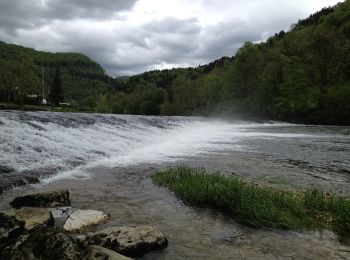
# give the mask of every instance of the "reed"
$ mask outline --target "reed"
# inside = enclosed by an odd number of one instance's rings
[[[181,166],[157,172],[151,176],[156,184],[167,187],[185,202],[195,205],[204,207],[208,207],[223,211],[242,223],[257,227],[263,226],[286,229],[310,229],[326,227],[331,227],[340,233],[350,233],[350,202],[342,198],[326,194],[318,190],[310,190],[303,194],[282,191],[268,187],[260,187],[246,182],[239,178],[225,177],[218,172],[209,174],[204,169],[195,169],[184,166]]]

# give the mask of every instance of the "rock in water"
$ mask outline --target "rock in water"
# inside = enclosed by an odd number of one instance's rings
[[[72,231],[79,230],[84,227],[90,225],[92,225],[100,223],[108,219],[108,215],[100,211],[92,210],[77,210],[71,214],[62,228],[66,231]]]
[[[124,256],[106,248],[99,246],[90,246],[89,249],[89,254],[87,260],[131,260],[131,258],[127,257]]]
[[[62,228],[69,217],[73,212],[73,208],[69,207],[58,207],[56,208],[51,208],[50,210],[53,216],[54,220],[55,227]]]
[[[141,226],[139,227],[114,227],[108,228],[98,232],[85,236],[81,236],[78,238],[80,242],[84,244],[95,245],[99,245],[115,251],[124,255],[131,256],[140,255],[152,250],[160,249],[166,247],[168,242],[166,238],[163,233],[157,230],[151,226]]]
[[[63,259],[76,260],[86,259],[87,255],[87,251],[85,248],[79,247],[75,239],[64,233],[59,232],[57,229],[50,228],[43,226],[39,226],[32,229],[23,235],[16,238],[16,240],[6,245],[5,249],[0,251],[0,259],[16,259],[37,260],[42,259],[59,260]]]
[[[11,216],[14,216],[17,220],[22,221],[25,223],[25,228],[26,230],[30,230],[40,225],[53,226],[54,224],[54,220],[52,214],[49,210],[43,208],[23,207],[23,208],[7,213]]]
[[[29,237],[25,243],[24,247],[32,250],[35,256],[39,259],[78,259],[83,259],[85,254],[84,249],[80,248],[77,244],[75,240],[68,235],[64,233],[60,233],[58,230],[50,228],[44,228],[42,226],[32,230]]]
[[[13,241],[24,232],[24,222],[17,220],[15,217],[9,216],[3,213],[0,213],[0,253],[5,246]]]
[[[10,204],[12,207],[17,208],[17,209],[25,206],[32,207],[49,207],[66,206],[70,205],[69,195],[69,191],[67,190],[65,191],[55,191],[28,195],[15,198]]]

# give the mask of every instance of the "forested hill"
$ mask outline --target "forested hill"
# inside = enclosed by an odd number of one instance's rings
[[[293,122],[302,122],[326,124],[341,124],[350,125],[350,0],[332,7],[325,8],[309,17],[294,24],[288,32],[281,31],[266,41],[258,44],[247,43],[239,49],[234,57],[220,59],[210,64],[195,68],[154,71],[148,72],[121,80],[120,84],[127,90],[127,94],[118,92],[105,97],[105,101],[109,101],[105,109],[109,106],[110,111],[140,114],[186,115],[195,114],[223,114],[242,117],[275,119]]]
[[[72,53],[49,53],[0,42],[0,101],[27,102],[26,97],[33,94],[41,94],[41,68],[44,67],[46,92],[50,91],[50,86],[58,66],[64,89],[64,100],[81,109],[87,108],[94,109],[98,112],[155,115],[225,115],[234,117],[281,120],[291,122],[350,125],[350,0],[346,1],[333,7],[326,8],[291,26],[290,30],[277,33],[264,42],[256,44],[246,42],[233,57],[224,57],[208,64],[194,68],[180,68],[160,71],[156,70],[129,77],[112,78],[106,75],[101,67],[84,55]]]
[[[70,102],[72,101],[83,107],[95,107],[95,101],[101,93],[108,91],[113,86],[113,79],[107,76],[101,66],[86,56],[78,53],[54,53],[38,51],[20,46],[0,41],[0,101],[6,101],[18,103],[29,102],[35,102],[35,100],[28,100],[28,95],[38,95],[42,96],[42,68],[44,71],[45,97],[49,97],[52,81],[57,67],[59,68],[63,87],[64,100]]]

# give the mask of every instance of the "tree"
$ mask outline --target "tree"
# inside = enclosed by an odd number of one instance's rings
[[[63,93],[62,82],[60,76],[60,71],[58,66],[57,65],[55,74],[51,87],[51,102],[52,106],[58,106],[60,102],[63,102]]]

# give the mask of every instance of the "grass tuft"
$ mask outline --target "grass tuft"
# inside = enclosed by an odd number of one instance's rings
[[[339,233],[346,234],[350,233],[350,202],[342,198],[325,194],[321,191],[314,189],[308,191],[302,195],[290,192],[286,192],[267,187],[258,187],[248,183],[238,178],[225,177],[218,172],[209,174],[204,169],[195,169],[184,166],[180,166],[175,168],[170,168],[164,171],[158,172],[152,175],[152,179],[156,184],[167,187],[185,202],[195,205],[217,209],[229,214],[239,222],[257,227],[263,226],[286,229],[310,229],[326,227],[331,227]]]

